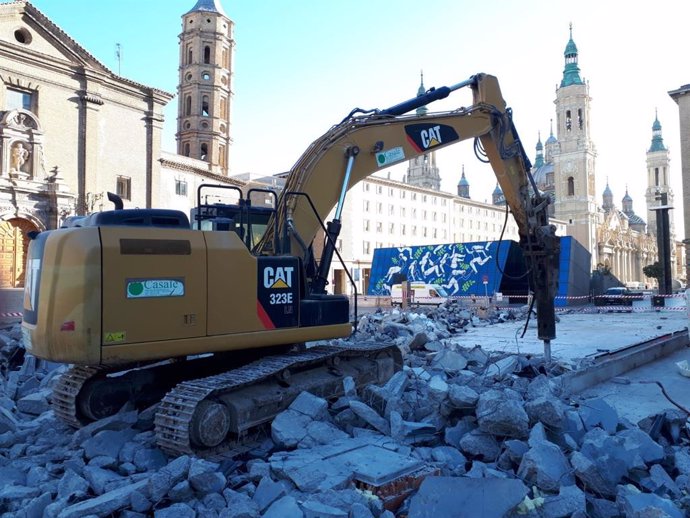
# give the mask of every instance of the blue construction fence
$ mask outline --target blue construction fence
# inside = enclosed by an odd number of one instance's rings
[[[414,282],[436,285],[442,288],[448,297],[477,297],[492,296],[499,291],[505,297],[514,297],[524,302],[528,289],[528,278],[522,249],[516,241],[504,241],[474,242],[386,248],[379,248],[374,251],[367,296],[390,296],[392,284],[398,284],[403,279]],[[588,301],[590,276],[590,253],[571,236],[561,237],[559,287],[556,305],[563,306]]]

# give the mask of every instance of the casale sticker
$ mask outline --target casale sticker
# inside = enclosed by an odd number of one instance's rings
[[[185,295],[185,285],[184,278],[169,278],[165,279],[160,278],[156,279],[126,279],[126,295],[127,299],[142,298],[180,297]]]
[[[447,144],[454,141],[459,140],[459,136],[453,127],[441,124],[422,123],[420,124],[413,124],[405,126],[406,135],[409,142],[417,152],[422,153],[439,146]]]
[[[268,329],[287,327],[294,327],[298,325],[298,293],[299,283],[298,262],[297,258],[277,258],[261,257],[258,259],[260,280],[258,284],[257,303],[257,313],[264,326]]]

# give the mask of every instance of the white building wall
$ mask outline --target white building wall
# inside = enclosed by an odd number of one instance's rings
[[[467,199],[448,193],[415,187],[396,181],[375,177],[370,177],[352,188],[347,194],[342,214],[342,229],[338,244],[346,267],[353,273],[359,294],[365,294],[365,279],[371,266],[375,248],[479,241],[495,241],[500,238],[505,219],[505,206],[497,206]],[[519,241],[518,229],[513,217],[509,214],[502,239]],[[342,275],[343,266],[334,258],[330,276],[332,292],[335,278]],[[565,235],[565,222],[551,221],[557,226],[557,235]],[[354,292],[343,278],[343,292],[349,294]],[[333,219],[333,210],[327,220]]]

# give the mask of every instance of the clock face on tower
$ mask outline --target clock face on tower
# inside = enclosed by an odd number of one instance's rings
[[[564,170],[568,173],[572,173],[575,171],[575,167],[572,161],[567,161],[569,162],[566,162]]]

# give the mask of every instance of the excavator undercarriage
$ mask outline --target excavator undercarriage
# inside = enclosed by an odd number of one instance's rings
[[[161,400],[154,419],[157,444],[170,455],[192,454],[208,456],[229,449],[235,450],[246,441],[254,437],[262,427],[287,407],[303,390],[328,400],[343,395],[343,378],[351,377],[358,388],[370,383],[383,384],[402,367],[402,357],[398,347],[371,343],[357,343],[345,346],[324,345],[285,352],[275,350],[273,356],[255,355],[255,359],[238,366],[238,356],[219,355],[200,359],[181,360],[124,371],[93,367],[75,366],[62,375],[54,389],[52,403],[56,415],[72,427],[78,428],[92,421],[115,414],[127,401],[142,409]],[[245,355],[244,360],[251,360],[251,355]],[[199,375],[216,372],[205,377]]]

